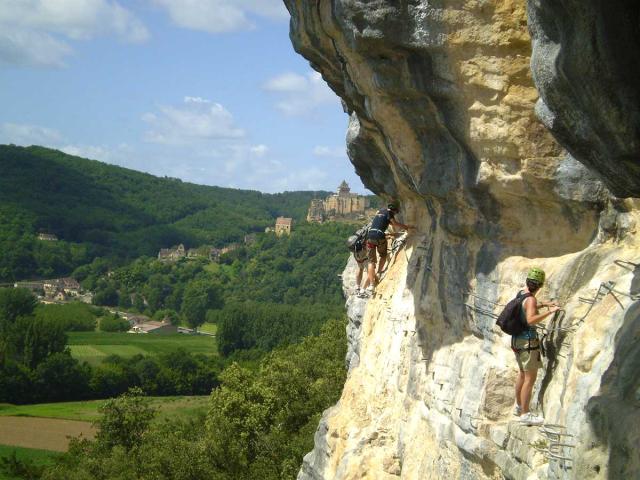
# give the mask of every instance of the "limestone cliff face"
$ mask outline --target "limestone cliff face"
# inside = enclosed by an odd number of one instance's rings
[[[610,115],[597,119],[598,92],[590,91],[589,104],[557,106],[567,78],[555,79],[536,71],[536,82],[547,86],[548,95],[541,101],[531,73],[531,46],[525,0],[284,0],[291,14],[291,37],[295,48],[305,56],[343,100],[351,121],[346,135],[350,159],[366,185],[380,195],[401,200],[403,221],[418,226],[394,258],[373,299],[365,301],[349,297],[350,331],[349,376],[339,403],[325,414],[316,435],[316,448],[305,459],[299,479],[562,478],[634,478],[640,475],[640,429],[626,427],[640,424],[640,324],[638,320],[640,275],[637,226],[640,202],[633,198],[620,199],[610,195],[640,191],[632,170],[621,183],[610,174],[634,164],[633,145],[626,143],[637,129],[633,115],[615,115],[615,95],[607,97]],[[562,437],[513,423],[511,414],[516,366],[506,338],[495,326],[495,315],[523,283],[525,272],[532,265],[541,265],[550,277],[540,297],[559,299],[566,313],[547,323],[547,359],[534,392],[535,404]],[[549,16],[560,30],[564,24],[544,10],[551,2],[538,1],[528,8],[543,33]],[[586,158],[588,132],[603,123],[611,134],[598,139],[598,153]],[[555,36],[537,35],[538,50],[547,52]],[[590,78],[581,78],[580,88],[588,88]],[[353,281],[348,268],[343,279]]]

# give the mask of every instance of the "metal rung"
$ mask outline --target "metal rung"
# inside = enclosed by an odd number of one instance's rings
[[[580,302],[590,304],[594,304],[595,302],[595,300],[594,299],[590,299],[582,297],[579,297],[578,300]]]
[[[628,293],[628,294],[619,290],[613,289],[615,288],[610,288],[609,291],[611,293],[615,293],[629,298],[635,301],[640,299],[640,292],[632,293]]]
[[[547,451],[546,454],[549,457],[553,459],[566,461],[573,462],[573,459],[569,457],[565,457],[561,455],[552,453],[553,452]]]
[[[623,268],[628,269],[630,269],[624,265],[632,266],[634,269],[640,267],[640,264],[629,261],[623,260],[615,260],[614,263],[615,264]]]
[[[469,423],[471,427],[477,430],[478,426],[477,423],[482,421],[483,419],[479,417],[476,417],[469,415]],[[476,425],[473,424],[473,421],[477,422],[476,423]]]
[[[559,443],[553,443],[549,445],[549,451],[552,453],[560,454],[561,453],[557,451],[566,448],[575,448],[576,446],[575,444]]]

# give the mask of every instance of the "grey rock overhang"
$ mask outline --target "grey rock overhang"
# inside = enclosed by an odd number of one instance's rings
[[[421,196],[434,196],[444,203],[469,204],[472,200],[465,193],[465,184],[473,183],[477,170],[477,162],[462,140],[464,133],[457,131],[458,121],[447,117],[459,115],[457,101],[459,94],[446,76],[440,57],[442,53],[439,19],[427,17],[418,22],[411,2],[382,1],[369,3],[352,0],[328,1],[324,2],[284,0],[291,15],[290,37],[296,51],[307,58],[337,95],[341,97],[352,120],[347,137],[349,156],[364,184],[378,194],[394,197],[399,193],[390,164],[405,188]],[[399,121],[411,126],[415,152],[415,163],[408,166],[406,155],[398,154],[388,142],[389,135],[370,102],[373,91],[380,100],[391,103]],[[368,79],[361,78],[363,71],[367,71]]]
[[[621,198],[640,196],[640,4],[637,0],[528,0],[528,21],[533,47],[531,62],[533,78],[540,95],[535,112],[555,137],[574,157],[600,176],[612,193]]]

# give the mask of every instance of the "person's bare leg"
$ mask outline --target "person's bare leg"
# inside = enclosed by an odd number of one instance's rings
[[[525,378],[524,371],[519,371],[515,386],[515,391],[516,403],[521,409],[522,407],[522,399],[521,394],[524,381]]]
[[[383,270],[387,256],[386,255],[384,256],[380,255],[380,257],[378,267],[378,273],[381,273]]]
[[[356,277],[356,287],[357,289],[360,288],[363,274],[364,266],[363,264],[359,264],[358,267],[358,269]]]
[[[375,268],[375,262],[369,262],[368,269],[368,277],[365,286],[365,288],[371,285],[375,285],[375,273],[376,275]]]
[[[532,393],[533,387],[535,383],[537,375],[537,369],[532,370],[524,372],[524,380],[521,392],[521,405],[523,414],[529,412],[530,401]]]

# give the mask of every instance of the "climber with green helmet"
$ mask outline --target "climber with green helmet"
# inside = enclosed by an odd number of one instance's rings
[[[530,412],[529,405],[538,370],[541,366],[540,345],[536,330],[533,326],[540,322],[559,309],[557,304],[549,302],[537,302],[536,295],[545,283],[545,272],[540,268],[534,267],[529,270],[526,280],[526,289],[518,294],[525,298],[520,306],[522,318],[526,320],[526,327],[523,332],[511,337],[511,347],[515,354],[519,370],[515,386],[516,404],[513,414],[519,417],[519,421],[527,425],[539,425],[543,423],[543,418]],[[538,307],[547,308],[547,312],[539,313]]]
[[[377,271],[379,273],[383,271],[387,255],[387,246],[386,231],[390,223],[394,228],[408,230],[411,226],[399,222],[395,220],[395,216],[399,211],[399,205],[395,202],[391,202],[384,208],[379,209],[372,221],[367,237],[368,270],[368,277],[366,281],[362,296],[367,297],[373,293],[376,279],[376,272],[377,254],[380,256]]]

